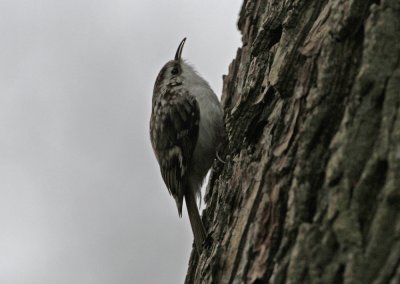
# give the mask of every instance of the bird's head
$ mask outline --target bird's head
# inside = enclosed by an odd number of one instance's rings
[[[175,54],[174,59],[169,61],[163,66],[158,75],[154,87],[154,93],[158,93],[163,89],[169,86],[175,86],[184,84],[184,82],[190,83],[192,84],[199,80],[203,80],[197,73],[194,68],[185,62],[182,58],[182,52],[186,39],[185,37],[180,43]]]

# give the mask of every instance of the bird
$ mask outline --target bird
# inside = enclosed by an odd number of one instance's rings
[[[205,177],[217,155],[217,149],[222,142],[225,131],[223,119],[223,110],[218,98],[211,88],[208,82],[200,76],[193,66],[182,59],[182,53],[186,38],[184,38],[178,46],[174,59],[167,62],[160,70],[154,84],[152,100],[152,108],[150,120],[150,138],[153,149],[160,168],[161,175],[170,194],[175,200],[179,216],[182,216],[183,199],[185,199],[186,206],[194,238],[196,250],[200,254],[207,237],[196,202],[196,198],[201,199],[201,187]]]

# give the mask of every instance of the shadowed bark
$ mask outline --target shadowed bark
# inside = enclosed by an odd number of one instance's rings
[[[243,36],[243,44],[224,79],[223,100],[229,144],[224,154],[225,164],[215,162],[205,198],[207,206],[203,214],[204,223],[211,240],[210,245],[199,257],[193,250],[185,283],[400,283],[400,0],[272,0],[258,1],[245,0],[237,23]]]

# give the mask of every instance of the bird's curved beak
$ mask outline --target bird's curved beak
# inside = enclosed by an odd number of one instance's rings
[[[181,56],[184,44],[186,40],[186,37],[184,38],[183,39],[179,45],[175,55],[175,60],[177,61],[181,61]]]

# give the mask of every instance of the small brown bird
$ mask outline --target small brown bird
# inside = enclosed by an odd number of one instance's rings
[[[150,136],[155,155],[158,161],[163,179],[170,193],[175,199],[179,215],[182,215],[183,197],[185,200],[197,250],[200,254],[206,235],[196,203],[196,197],[200,197],[200,191],[202,183],[216,156],[216,150],[224,135],[223,112],[217,97],[208,84],[194,69],[181,58],[183,48],[186,38],[184,38],[179,45],[174,59],[166,63],[158,74],[154,87],[152,101],[152,112],[150,122]]]

